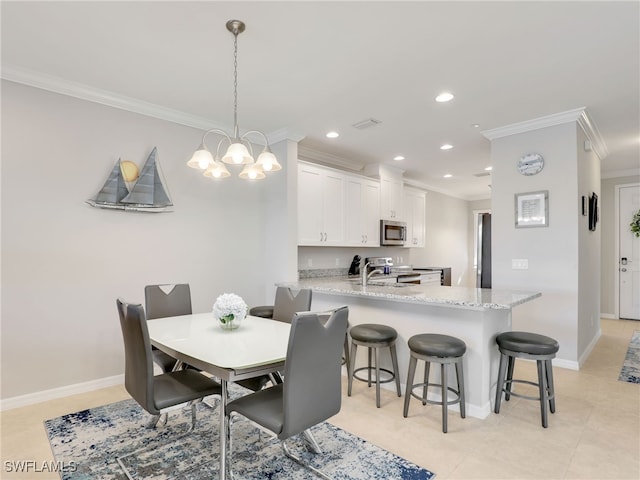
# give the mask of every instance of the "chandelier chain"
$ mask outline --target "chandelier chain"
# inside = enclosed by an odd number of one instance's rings
[[[237,87],[238,83],[237,78],[238,80],[237,66],[238,62],[237,61],[237,42],[238,36],[236,32],[234,35],[234,128],[235,132],[234,133],[237,138],[239,135],[237,117]]]

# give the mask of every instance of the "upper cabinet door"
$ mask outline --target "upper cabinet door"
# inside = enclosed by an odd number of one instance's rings
[[[298,243],[301,245],[319,245],[323,243],[323,211],[322,204],[320,200],[322,196],[322,172],[317,168],[304,164],[299,163],[298,168]]]
[[[406,247],[425,247],[426,213],[426,192],[414,189],[406,188],[404,191],[404,207],[405,218],[407,222],[407,240]]]
[[[298,167],[298,245],[318,245],[325,246],[332,245],[344,245],[344,175],[327,169],[299,162]]]
[[[345,241],[347,246],[358,246],[375,247],[379,246],[380,185],[377,181],[348,176],[345,180]]]
[[[402,209],[403,207],[403,180],[391,177],[381,177],[380,181],[381,189],[381,206],[380,215],[382,219],[399,220],[405,220]]]
[[[380,246],[380,207],[381,189],[380,182],[363,180],[363,207],[362,214],[363,222],[362,229],[365,239],[365,245],[371,247],[376,247]]]

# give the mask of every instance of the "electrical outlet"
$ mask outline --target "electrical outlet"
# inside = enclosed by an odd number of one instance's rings
[[[307,262],[307,266],[310,267],[314,266],[313,265],[313,262],[311,258],[309,258]]]
[[[340,266],[340,260],[341,259],[337,258],[335,260],[335,266]]]
[[[528,259],[512,259],[512,269],[521,269],[525,270],[528,269]]]

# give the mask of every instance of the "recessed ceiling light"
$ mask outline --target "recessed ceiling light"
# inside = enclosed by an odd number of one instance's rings
[[[335,138],[339,137],[339,133],[334,131],[331,131],[326,134],[327,139],[328,138]]]
[[[393,157],[393,160],[398,161],[404,160],[405,158],[404,156],[400,155]]]
[[[492,170],[492,166],[489,166],[484,169],[486,171],[490,171]]]
[[[442,150],[448,150],[453,148],[454,147],[450,144],[444,144],[439,148]]]
[[[471,125],[473,128],[479,128],[480,126],[479,124],[475,123]]]
[[[443,175],[443,178],[451,178],[452,176],[452,174],[447,174]]]
[[[441,102],[439,103],[446,102],[447,102],[453,99],[454,97],[454,95],[448,92],[444,92],[440,94],[435,98],[436,102]]]

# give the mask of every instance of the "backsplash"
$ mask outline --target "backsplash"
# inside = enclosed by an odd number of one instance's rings
[[[322,277],[326,277],[347,276],[349,268],[327,268],[325,269],[310,269],[298,270],[299,279],[318,278]]]

